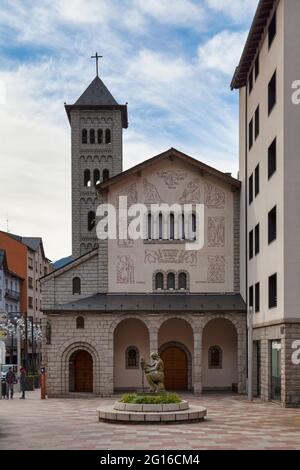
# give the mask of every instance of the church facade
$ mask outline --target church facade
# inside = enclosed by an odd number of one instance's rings
[[[241,185],[239,181],[172,148],[126,171],[122,171],[122,133],[127,127],[127,106],[118,104],[99,77],[96,77],[74,105],[65,105],[71,127],[72,161],[72,262],[42,278],[44,320],[46,336],[43,355],[47,372],[47,396],[66,396],[76,393],[90,393],[106,396],[122,390],[142,390],[144,386],[140,362],[142,358],[148,360],[151,352],[158,351],[165,362],[166,386],[168,390],[190,390],[197,394],[205,390],[231,390],[242,393],[246,390],[246,306],[240,294],[240,197]],[[171,214],[165,219],[159,219],[158,231],[154,231],[150,214],[147,219],[147,237],[135,239],[118,237],[101,240],[97,236],[97,206],[108,203],[118,211],[120,196],[126,196],[128,207],[133,204],[142,204],[150,210],[151,205],[169,205],[202,204],[204,208],[203,228],[204,236],[204,247],[186,250],[187,232],[175,233]],[[192,216],[186,226],[188,231],[194,224]]]

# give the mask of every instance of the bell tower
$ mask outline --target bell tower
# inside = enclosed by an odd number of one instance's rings
[[[122,145],[122,135],[123,129],[128,127],[127,105],[119,105],[98,75],[98,55],[96,53],[97,75],[77,101],[72,105],[64,104],[71,127],[72,194],[72,251],[73,259],[97,248],[98,244],[95,227],[95,215],[97,207],[100,203],[96,190],[96,184],[115,175],[122,171],[122,160],[123,156]]]

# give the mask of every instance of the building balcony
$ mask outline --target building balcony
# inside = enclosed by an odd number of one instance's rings
[[[17,301],[20,299],[20,293],[21,292],[10,289],[6,289],[5,293],[5,297]]]

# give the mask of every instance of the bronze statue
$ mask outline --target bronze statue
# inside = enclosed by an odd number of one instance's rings
[[[143,358],[141,361],[141,366],[146,376],[148,382],[150,386],[150,392],[156,392],[165,391],[164,380],[164,364],[158,353],[152,353],[150,357],[153,363],[147,364]]]

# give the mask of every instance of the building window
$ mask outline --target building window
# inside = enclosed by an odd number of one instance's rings
[[[276,138],[275,138],[270,146],[268,150],[268,178],[269,180],[274,173],[275,173],[276,169],[276,156],[277,150],[276,152],[277,147],[276,142]]]
[[[255,311],[256,313],[260,311],[260,285],[261,284],[257,283],[255,285]]]
[[[268,242],[269,244],[276,239],[277,235],[277,210],[276,206],[269,212],[268,217]]]
[[[254,306],[253,299],[254,301],[253,294],[253,285],[249,287],[249,306],[252,307]]]
[[[268,88],[268,113],[270,114],[274,107],[276,103],[276,71],[275,71],[269,83]]]
[[[163,273],[159,272],[160,273],[156,273],[155,278],[155,289],[157,290],[161,290],[163,289],[164,279]]]
[[[81,294],[81,279],[78,277],[74,277],[72,281],[72,285],[73,295],[76,294]]]
[[[178,278],[178,287],[179,289],[186,290],[187,288],[187,277],[186,273],[182,272],[180,272]]]
[[[95,212],[93,211],[89,211],[88,214],[88,231],[92,231],[94,229],[95,225]]]
[[[151,240],[152,238],[152,217],[151,213],[148,213],[147,218],[147,236],[148,240]]]
[[[167,288],[168,290],[172,290],[175,289],[175,277],[174,273],[168,273],[167,278]]]
[[[84,329],[84,317],[80,316],[79,315],[76,319],[76,329]]]
[[[193,213],[191,216],[191,230],[190,237],[188,237],[192,240],[195,240],[196,238],[196,215]]]
[[[87,144],[88,134],[86,129],[83,129],[82,132],[82,144]]]
[[[259,253],[260,249],[260,228],[258,223],[255,228],[255,255],[257,255]]]
[[[268,32],[268,42],[269,48],[270,48],[276,35],[276,27],[277,19],[276,10],[273,16],[269,25]]]
[[[103,142],[103,131],[102,129],[98,129],[97,134],[97,138],[98,144],[102,144]]]
[[[28,297],[28,304],[29,308],[31,308],[32,310],[33,306],[33,298],[32,297]]]
[[[253,144],[253,120],[252,118],[249,124],[249,151],[252,148]]]
[[[208,355],[208,363],[209,369],[222,369],[222,349],[218,346],[212,346],[209,348]]]
[[[251,260],[253,257],[253,230],[251,230],[249,234],[249,259]]]
[[[103,172],[103,181],[105,181],[109,179],[109,171],[108,169],[104,169]]]
[[[269,309],[276,307],[277,307],[277,275],[276,273],[269,277]]]
[[[126,350],[125,356],[126,368],[129,369],[138,369],[139,367],[139,351],[137,347],[133,346],[129,346]]]
[[[28,287],[31,289],[33,289],[33,278],[32,277],[28,277]]]
[[[106,144],[110,144],[111,142],[111,131],[110,129],[106,129],[105,134],[105,142]]]
[[[259,53],[257,57],[256,56],[254,71],[255,69],[255,81],[257,80],[259,73]]]
[[[94,172],[93,177],[94,175],[94,186],[95,186],[100,183],[100,171],[97,169],[95,169]]]
[[[255,169],[255,197],[259,194],[260,186],[260,178],[259,165],[257,165],[257,167]]]
[[[48,273],[48,271],[47,267],[44,267],[44,275],[45,277]]]
[[[253,201],[253,173],[249,178],[249,206]]]
[[[259,105],[256,109],[255,114],[255,138],[256,140],[258,136],[260,131],[260,118]]]
[[[159,225],[158,223],[159,227],[159,233],[158,235],[159,239],[163,239],[163,217],[162,213],[159,213],[159,219],[158,217],[159,221],[158,219]]]
[[[95,131],[94,129],[90,129],[89,133],[90,139],[90,144],[95,144]]]
[[[84,170],[84,186],[87,187],[91,187],[91,178],[90,171],[91,170],[88,169]]]
[[[30,256],[28,259],[28,267],[31,269],[33,269],[33,260]]]
[[[169,217],[169,236],[170,240],[174,240],[175,234],[175,220],[174,215],[172,212]]]
[[[249,76],[249,95],[251,94],[253,87],[253,69],[251,69]]]

